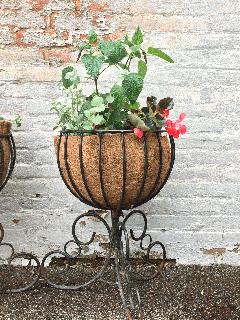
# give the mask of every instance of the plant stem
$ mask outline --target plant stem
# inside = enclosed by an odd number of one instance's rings
[[[125,64],[125,70],[126,68],[130,58],[130,55],[129,55]]]
[[[131,55],[129,58],[128,67],[129,72],[130,70],[130,65],[133,58]]]
[[[109,65],[103,69],[99,74],[98,77],[108,68],[111,66]]]
[[[140,48],[144,57],[144,59],[147,65],[147,55],[145,51],[141,48]]]
[[[98,89],[98,85],[97,82],[98,78],[94,78],[95,86],[97,95],[99,95]]]

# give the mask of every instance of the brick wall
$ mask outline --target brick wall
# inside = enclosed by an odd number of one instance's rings
[[[143,101],[148,93],[161,97],[174,96],[177,112],[186,111],[189,133],[176,143],[176,162],[171,178],[160,195],[142,207],[149,215],[149,226],[155,239],[161,239],[166,245],[169,257],[176,258],[179,263],[226,263],[239,265],[240,241],[239,193],[240,159],[239,120],[240,74],[239,70],[240,54],[240,4],[238,0],[193,0],[161,0],[118,1],[68,0],[0,0],[0,113],[10,116],[19,113],[24,117],[23,128],[14,132],[17,148],[17,164],[12,178],[1,195],[0,209],[1,219],[6,230],[6,240],[11,242],[20,250],[31,251],[40,255],[70,239],[70,229],[75,216],[88,208],[76,200],[66,189],[59,176],[54,156],[52,131],[56,118],[50,111],[50,101],[59,96],[58,82],[62,64],[75,61],[76,55],[74,48],[77,40],[84,39],[92,26],[106,39],[116,38],[140,25],[145,32],[148,45],[157,46],[169,53],[175,60],[175,64],[158,63],[157,69],[154,58],[150,61],[146,84],[142,97]],[[101,83],[104,89],[114,74],[108,73]],[[82,235],[89,235],[87,229],[82,229]],[[104,232],[99,225],[95,222],[100,233]],[[96,243],[93,251],[101,248]]]

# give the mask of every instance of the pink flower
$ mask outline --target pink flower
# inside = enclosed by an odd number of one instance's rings
[[[184,113],[182,113],[179,115],[179,119],[178,119],[180,122],[183,121],[186,116],[186,113],[182,112]]]
[[[164,118],[168,118],[169,114],[169,110],[167,109],[163,109],[161,110],[161,114]]]
[[[133,128],[135,129],[133,130],[135,135],[140,139],[142,138],[144,133],[143,132],[143,131],[137,128]]]
[[[182,120],[186,117],[186,114],[185,113],[181,113],[178,119],[174,122],[171,120],[170,119],[166,121],[166,130],[170,136],[172,136],[177,139],[177,137],[178,139],[180,134],[185,134],[187,130],[186,126],[182,124],[181,125]]]

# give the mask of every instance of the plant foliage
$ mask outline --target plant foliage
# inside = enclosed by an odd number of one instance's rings
[[[22,117],[21,119],[20,115],[17,115],[15,119],[14,118],[14,122],[16,126],[17,127],[21,127],[22,123]],[[0,121],[5,120],[6,120],[5,117],[4,118],[1,114],[0,117]]]
[[[83,64],[90,79],[92,79],[94,84],[94,91],[88,96],[84,95],[81,85],[81,80],[76,67],[72,65],[65,67],[62,71],[61,87],[66,94],[66,99],[63,101],[54,101],[52,108],[58,115],[59,119],[56,127],[60,127],[64,130],[117,129],[121,129],[138,128],[144,131],[152,130],[166,126],[166,110],[173,108],[173,103],[171,98],[162,99],[158,103],[155,97],[148,97],[147,102],[147,106],[142,106],[138,100],[143,88],[145,78],[147,73],[148,55],[154,56],[171,63],[173,62],[172,58],[158,48],[149,47],[147,50],[143,47],[143,34],[140,28],[137,27],[132,37],[126,36],[119,40],[113,41],[108,41],[100,39],[94,30],[90,30],[87,40],[80,45],[77,61]],[[98,79],[104,71],[110,67],[117,68],[120,75],[119,81],[112,86],[108,92],[100,92]]]

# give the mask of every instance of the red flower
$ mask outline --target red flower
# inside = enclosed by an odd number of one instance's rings
[[[144,133],[143,132],[143,131],[137,128],[133,128],[135,129],[133,130],[135,135],[140,139],[142,138]]]
[[[169,114],[169,110],[167,109],[161,109],[161,113],[164,118],[168,118]]]
[[[174,138],[178,138],[180,134],[185,134],[187,130],[185,125],[182,125],[181,123],[183,119],[184,119],[186,115],[185,113],[181,113],[178,119],[174,122],[171,120],[170,119],[166,121],[166,131],[167,131],[169,135],[173,136]]]

